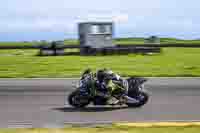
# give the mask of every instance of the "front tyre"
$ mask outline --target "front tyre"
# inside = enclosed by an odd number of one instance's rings
[[[71,93],[68,97],[68,103],[72,106],[78,108],[82,108],[88,105],[90,102],[88,98],[81,96],[80,95],[79,91],[75,91]]]
[[[149,96],[147,92],[144,92],[143,91],[139,92],[139,95],[137,96],[137,100],[139,100],[139,102],[137,103],[125,103],[130,107],[140,107],[147,103],[149,99]],[[134,96],[129,95],[129,97],[133,97]],[[135,98],[136,97],[134,97],[134,98]]]

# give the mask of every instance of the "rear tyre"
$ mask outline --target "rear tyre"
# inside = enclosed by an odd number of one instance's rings
[[[88,105],[90,102],[88,98],[81,96],[80,95],[79,91],[75,91],[71,93],[68,97],[68,103],[72,106],[78,108],[82,108]]]
[[[149,96],[147,92],[143,92],[141,91],[137,98],[138,101],[139,99],[139,103],[125,103],[130,107],[140,107],[147,103],[149,99]],[[128,95],[131,97],[134,97],[130,95]]]

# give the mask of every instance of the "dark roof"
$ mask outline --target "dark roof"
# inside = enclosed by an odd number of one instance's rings
[[[78,24],[113,24],[113,22],[81,22]]]

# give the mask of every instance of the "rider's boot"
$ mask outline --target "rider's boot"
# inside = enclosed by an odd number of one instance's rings
[[[108,99],[107,104],[111,105],[115,105],[119,103],[119,100],[117,99],[118,98],[112,97]]]

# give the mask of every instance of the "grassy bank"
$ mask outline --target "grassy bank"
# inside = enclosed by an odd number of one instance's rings
[[[146,128],[140,127],[142,128],[124,126],[120,127],[117,127],[113,126],[111,127],[104,127],[86,128],[72,128],[54,129],[42,129],[44,128],[37,129],[31,128],[33,129],[0,129],[0,133],[130,133],[128,132],[133,133],[199,133],[200,129],[200,127],[196,126],[175,127],[152,127]]]
[[[32,45],[36,46],[41,44],[38,42],[0,42],[0,47],[3,46],[34,46]]]
[[[151,55],[132,54],[128,55],[114,56],[61,56],[51,57],[53,56],[45,57],[40,57],[36,56],[38,50],[0,50],[0,78],[11,78],[26,77],[30,78],[39,77],[79,77],[80,73],[85,69],[89,67],[95,70],[105,67],[110,68],[123,76],[200,76],[200,62],[198,61],[200,57],[200,48],[164,48],[161,54]]]
[[[184,40],[173,38],[160,38],[160,42],[161,46],[163,44],[171,44],[173,46],[174,44],[178,44],[182,45],[180,44],[196,45],[200,45],[200,40]],[[127,45],[134,44],[132,45],[137,44],[145,44],[145,38],[118,38],[114,40],[114,43],[120,45]]]

